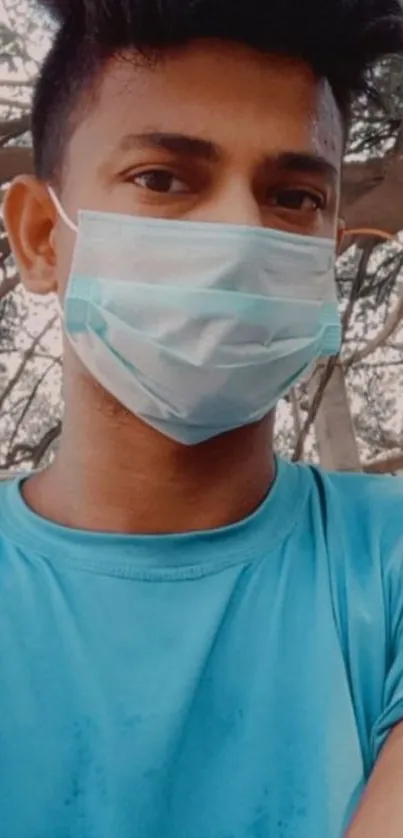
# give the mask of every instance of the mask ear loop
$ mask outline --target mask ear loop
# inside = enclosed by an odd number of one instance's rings
[[[59,199],[54,191],[52,187],[48,186],[48,191],[51,199],[60,217],[64,222],[69,229],[76,234],[78,233],[78,228],[71,220],[65,211]],[[56,303],[55,303],[58,314],[63,322],[65,318],[63,306],[58,295],[56,297]]]
[[[56,295],[55,304],[56,311],[62,322],[63,324],[65,319],[65,314],[62,303],[58,295]]]
[[[342,242],[346,238],[354,236],[359,236],[361,235],[378,238],[382,239],[386,241],[391,241],[395,240],[396,236],[388,232],[379,229],[365,228],[346,228],[343,232]]]
[[[52,187],[48,186],[48,192],[53,203],[60,217],[71,231],[78,234],[78,227],[74,223],[69,217]]]

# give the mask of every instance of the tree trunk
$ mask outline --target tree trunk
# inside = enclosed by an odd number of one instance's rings
[[[332,471],[353,471],[358,472],[362,470],[353,423],[350,412],[346,387],[343,368],[341,364],[337,363],[324,392],[322,401],[315,422],[315,432],[321,466]],[[320,362],[310,384],[310,394],[313,399],[317,390],[318,382],[323,374],[323,363]]]

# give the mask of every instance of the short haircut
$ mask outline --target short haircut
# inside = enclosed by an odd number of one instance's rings
[[[365,89],[368,70],[388,55],[403,53],[403,10],[400,0],[37,0],[57,19],[58,27],[52,47],[41,69],[34,96],[32,123],[35,167],[38,177],[49,181],[55,178],[62,167],[64,154],[80,104],[89,93],[105,62],[113,56],[131,50],[149,60],[156,60],[160,56],[195,39],[215,39],[242,44],[264,53],[300,59],[309,64],[317,76],[328,80],[343,117],[347,122],[352,98]]]

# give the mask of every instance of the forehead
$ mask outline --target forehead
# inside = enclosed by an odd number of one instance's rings
[[[109,61],[99,78],[94,99],[72,137],[71,152],[76,160],[87,158],[95,164],[107,156],[125,135],[149,131],[193,135],[216,143],[229,155],[252,162],[256,155],[281,153],[285,151],[318,153],[336,167],[340,166],[343,148],[343,127],[335,99],[327,82],[319,79],[304,62],[261,54],[240,45],[206,41],[194,43],[165,55],[151,64],[130,54]]]

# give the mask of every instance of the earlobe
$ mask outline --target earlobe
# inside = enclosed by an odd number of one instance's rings
[[[56,220],[56,214],[48,194],[46,186],[35,178],[27,175],[19,177],[11,185],[4,200],[4,219],[11,246],[20,271],[22,280],[28,291],[38,294],[45,294],[57,291],[56,258],[53,244],[54,238],[53,233]]]

